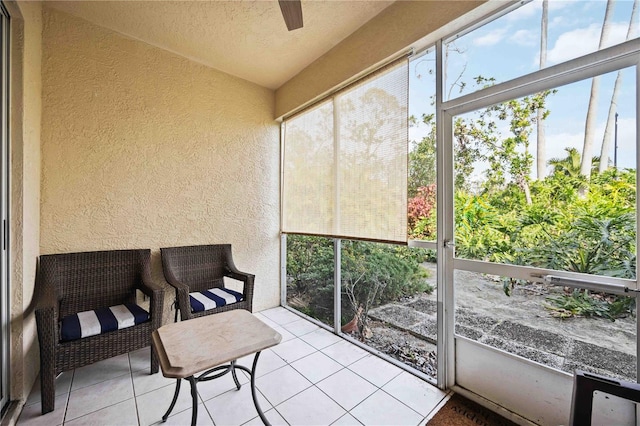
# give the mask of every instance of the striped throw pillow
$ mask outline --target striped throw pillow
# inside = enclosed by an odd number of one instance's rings
[[[215,288],[199,292],[194,292],[189,294],[192,313],[202,312],[203,311],[230,304],[239,302],[243,300],[243,294],[227,288]]]
[[[148,312],[136,304],[128,303],[120,305],[88,311],[66,316],[61,321],[61,341],[70,341],[130,327],[150,320],[150,316]]]

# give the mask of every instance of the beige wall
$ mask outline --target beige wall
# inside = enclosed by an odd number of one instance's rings
[[[485,0],[448,1],[444,0],[428,0],[424,1],[398,1],[387,8],[324,55],[319,58],[276,91],[276,117],[281,117],[321,96],[342,83],[414,45],[425,37],[431,38],[431,42],[436,41],[437,32],[445,27],[451,32],[455,27],[454,20],[484,4]],[[446,30],[438,36],[443,37]]]
[[[256,275],[254,311],[279,305],[279,127],[273,120],[274,92],[100,27],[44,6],[42,80],[42,153],[41,254],[107,249],[152,248],[153,254],[152,269],[157,282],[163,282],[158,248],[166,246],[219,243],[232,243],[237,267]]]
[[[10,212],[11,228],[11,372],[11,398],[15,400],[25,400],[37,375],[39,355],[33,310],[33,300],[36,260],[39,254],[40,172],[41,90],[41,45],[42,21],[41,6],[39,2],[14,3],[8,1],[7,6],[12,19],[11,48],[11,137],[11,208]]]

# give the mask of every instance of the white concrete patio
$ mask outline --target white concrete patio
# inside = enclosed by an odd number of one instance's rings
[[[262,352],[258,365],[257,387],[262,408],[272,425],[424,425],[441,405],[447,394],[426,382],[340,338],[279,306],[257,314],[259,318],[282,334],[284,340],[277,346]],[[149,376],[149,348],[147,348],[62,374],[56,381],[56,409],[44,416],[40,415],[39,383],[35,386],[18,421],[18,425],[143,425],[161,424],[161,417],[169,406],[175,387],[175,379],[165,379],[160,372]],[[198,425],[256,425],[262,424],[253,405],[248,384],[237,391],[230,374],[222,378],[198,384],[199,397]],[[167,425],[189,425],[191,418],[191,397],[186,382],[181,388],[180,396]],[[252,357],[238,361],[250,368]],[[242,371],[241,383],[248,383],[248,378]]]

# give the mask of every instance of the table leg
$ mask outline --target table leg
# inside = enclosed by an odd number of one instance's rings
[[[271,425],[262,411],[258,402],[255,385],[256,371],[256,367],[259,356],[261,352],[259,350],[255,355],[252,367],[251,376],[251,383],[250,381],[251,387],[252,397],[257,411],[262,421],[265,426],[271,426]]]
[[[163,416],[162,418],[162,422],[166,422],[167,419],[169,415],[173,409],[177,401],[178,396],[180,391],[181,379],[177,379],[175,392],[174,395],[173,399],[167,411]]]
[[[238,391],[239,389],[240,391],[241,385],[238,380],[235,369],[236,369],[236,360],[232,361],[231,362],[231,366],[232,376],[237,388]]]
[[[250,384],[252,396],[253,401],[260,418],[265,426],[271,426],[271,425],[264,414],[258,402],[255,384],[256,372],[256,367],[260,352],[256,352],[251,370],[246,367],[241,365],[237,365],[236,368],[240,369],[249,373],[251,377]]]
[[[195,377],[191,376],[186,379],[190,382],[191,387],[192,403],[193,404],[192,411],[192,417],[191,426],[195,426],[196,425],[197,417],[198,403],[197,398],[197,386],[196,388],[197,381]]]

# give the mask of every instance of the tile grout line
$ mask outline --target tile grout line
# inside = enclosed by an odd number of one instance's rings
[[[426,422],[430,421],[435,415],[438,411],[439,412],[454,394],[454,392],[450,390],[445,395],[441,401],[431,410],[423,420]]]
[[[133,393],[134,404],[136,412],[136,416],[138,423],[139,426],[142,426],[141,423],[140,415],[138,407],[138,403],[136,395],[136,390],[133,375],[131,357],[130,353],[128,353],[129,369],[130,376],[131,380],[131,384]],[[150,349],[153,350],[153,348]]]
[[[414,409],[406,404],[404,402],[397,398],[393,395],[381,388],[380,390],[385,393],[389,396],[402,404],[420,416],[424,419],[425,416],[418,412]]]
[[[333,345],[329,345],[322,349],[313,348],[317,349],[314,352],[304,356],[290,363],[284,361],[295,370],[309,380],[304,374],[293,366],[292,363],[298,362],[315,354],[320,353],[326,357],[332,360],[338,364],[342,367],[340,370],[334,372],[323,378],[316,383],[311,382],[315,385],[321,382],[336,374],[345,369],[347,369],[351,372],[369,383],[379,389],[383,386],[387,384],[398,376],[403,372],[401,371],[389,379],[381,386],[379,386],[359,373],[349,368],[361,360],[367,358],[367,356],[373,356],[371,355],[366,355],[352,362],[347,365],[345,365],[335,360],[330,356],[322,351],[324,349]]]
[[[311,386],[309,386],[296,393],[285,399],[278,404],[277,405],[273,403],[265,396],[265,398],[270,405],[274,408],[293,398],[298,395],[315,385],[311,382],[309,380],[288,364],[286,365],[290,367],[299,374],[306,380],[310,383],[311,383]],[[259,389],[256,384],[256,389],[259,390]],[[261,390],[260,393],[264,395],[264,394]],[[285,369],[286,366],[281,367]]]
[[[206,404],[206,402],[203,397],[200,391],[197,392],[197,393],[203,408],[209,417],[213,426],[217,425],[216,424],[214,419]],[[222,395],[221,393],[220,395],[216,395],[216,396],[207,400],[208,401],[215,398],[216,397]],[[200,417],[201,412],[202,411],[198,410],[198,417]],[[243,371],[240,372],[243,373]],[[245,385],[240,385],[243,386]],[[178,414],[177,412],[176,415]]]
[[[318,390],[324,394],[326,396],[332,401],[334,402],[348,414],[355,418],[359,423],[363,423],[353,415],[351,414],[351,410],[352,410],[359,405],[376,392],[380,389],[376,389],[372,394],[366,396],[362,401],[358,402],[355,406],[350,409],[347,409],[343,406],[337,401],[325,392],[320,387],[316,386]],[[346,414],[344,414],[337,419],[332,423],[334,423],[345,415]]]
[[[270,403],[272,410],[274,410],[287,424],[288,425],[292,424],[284,417],[284,415],[277,410],[277,406]],[[268,400],[262,391],[256,386],[256,390],[262,395],[264,399],[268,401]],[[254,418],[249,421],[256,419]],[[255,417],[258,418],[259,418],[259,416]]]
[[[384,382],[381,386],[379,386],[366,377],[355,371],[350,368],[349,367],[366,358],[368,357],[366,356],[350,364],[347,368],[352,372],[373,385],[379,388],[380,389],[384,386],[386,385],[397,377],[401,374],[403,370],[399,369],[400,371],[392,377]],[[376,356],[372,354],[368,356]]]
[[[285,360],[288,365],[310,382],[313,386],[308,387],[278,404],[279,406],[298,395],[308,390],[312,387],[314,387],[333,402],[339,407],[344,410],[345,413],[340,416],[336,421],[348,414],[362,424],[356,417],[351,414],[351,410],[359,405],[376,392],[382,388],[380,387],[348,368],[366,356],[366,355],[346,365],[343,364],[335,360],[327,354],[322,351],[322,349],[318,349],[314,347],[315,351],[292,362],[296,362],[308,357],[318,352],[332,360],[341,366],[340,369],[332,373],[315,383],[311,382],[303,373],[298,370],[290,363]],[[359,402],[351,409],[347,409],[332,397],[322,390],[318,385],[320,383],[341,372],[345,369],[366,381],[376,388],[374,392],[366,396],[363,400]],[[295,337],[313,347],[313,345],[311,345],[299,336]],[[325,349],[340,342],[338,341],[326,346]],[[397,375],[385,383],[385,384],[397,377]],[[286,420],[286,418],[278,411],[282,418]],[[273,406],[275,410],[278,407],[274,405]]]
[[[67,397],[65,403],[64,413],[62,419],[62,425],[65,425],[66,421],[66,417],[68,412],[68,408],[70,400],[70,396],[73,383],[73,381],[75,378],[75,369],[71,372],[72,376],[69,385],[67,393]],[[55,395],[54,397],[54,402],[55,400]],[[41,391],[42,393],[42,388]]]

